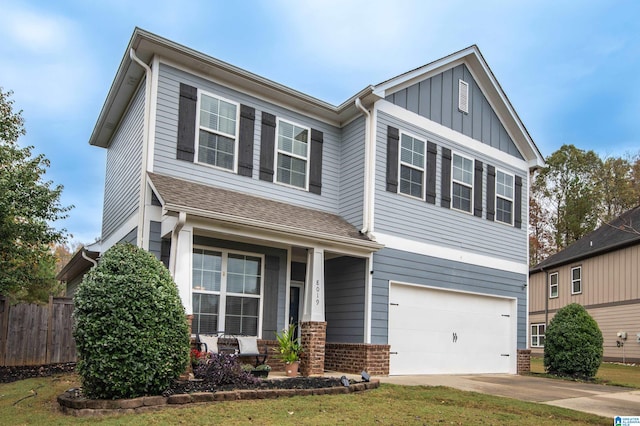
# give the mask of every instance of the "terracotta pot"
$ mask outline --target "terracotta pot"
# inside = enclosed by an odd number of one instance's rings
[[[299,361],[298,361],[291,363],[287,363],[285,364],[285,368],[286,376],[289,377],[295,377],[298,375],[299,365]]]

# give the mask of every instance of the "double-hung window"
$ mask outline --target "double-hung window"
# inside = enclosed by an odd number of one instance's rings
[[[473,161],[470,159],[457,154],[453,154],[452,159],[452,207],[455,209],[471,213],[472,211],[473,185]]]
[[[421,140],[402,133],[400,140],[400,192],[418,198],[423,198],[423,185],[425,169],[425,142]]]
[[[501,222],[511,225],[513,222],[513,209],[514,179],[513,175],[508,174],[498,170],[496,172],[496,185],[495,216],[495,220]]]
[[[194,333],[216,333],[223,330],[226,334],[238,334],[258,336],[261,325],[261,302],[263,283],[263,257],[259,255],[253,255],[222,250],[213,250],[205,248],[194,248],[193,252],[192,275],[192,296],[193,318],[192,329]]]
[[[304,189],[307,189],[307,182],[309,159],[309,147],[310,129],[293,124],[282,120],[278,120],[277,163],[277,182]]]
[[[544,347],[545,335],[545,324],[531,324],[531,347]]]
[[[571,268],[571,288],[572,294],[578,294],[582,293],[581,276],[581,266],[577,266],[579,267],[575,267]]]
[[[559,293],[558,289],[559,283],[558,285],[558,280],[559,274],[556,272],[549,275],[549,297],[552,298],[557,298]]]
[[[198,144],[198,162],[204,163],[225,169],[235,171],[237,144],[238,105],[215,96],[200,92],[199,101],[199,121]]]

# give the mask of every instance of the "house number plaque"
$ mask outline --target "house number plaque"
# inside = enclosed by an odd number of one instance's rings
[[[318,305],[320,304],[320,289],[319,280],[316,280],[315,287],[316,293],[315,304]]]

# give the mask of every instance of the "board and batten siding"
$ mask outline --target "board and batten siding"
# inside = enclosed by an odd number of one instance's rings
[[[375,231],[408,239],[489,256],[496,258],[527,264],[527,195],[527,172],[501,162],[482,153],[476,152],[388,114],[379,112],[377,126],[376,167],[375,216]],[[436,178],[436,200],[435,204],[401,194],[386,191],[387,129],[388,125],[437,145]],[[442,147],[470,158],[483,161],[482,190],[482,217],[448,208],[441,207]],[[498,222],[486,220],[487,165],[491,165],[501,170],[522,177],[521,216],[524,224],[520,229]]]
[[[345,256],[325,261],[325,319],[327,323],[326,338],[327,342],[338,343],[364,343],[365,292],[366,266],[366,259]]]
[[[237,191],[337,214],[339,201],[340,159],[340,145],[341,133],[340,129],[298,113],[264,101],[212,81],[182,71],[165,64],[161,64],[159,70],[153,170],[157,173]],[[235,173],[195,162],[176,160],[179,88],[181,82],[207,92],[255,109],[253,166],[252,177],[241,176]],[[259,179],[261,139],[261,124],[262,112],[267,112],[285,120],[323,132],[322,185],[322,194],[318,195],[307,191]]]
[[[522,156],[474,79],[466,65],[462,64],[386,96],[386,100],[406,109],[468,136],[516,157],[522,160]],[[458,110],[458,81],[461,79],[469,84],[469,113],[463,113]]]
[[[340,196],[339,209],[339,215],[359,229],[362,229],[364,187],[365,135],[365,121],[364,117],[360,117],[344,127],[342,131],[341,158]]]
[[[102,239],[106,240],[118,227],[137,211],[140,191],[144,117],[144,101],[145,87],[143,81],[122,119],[107,150],[102,228]]]
[[[374,254],[373,268],[371,340],[375,344],[386,344],[388,337],[389,286],[391,281],[454,290],[477,293],[494,296],[517,298],[517,345],[520,350],[527,347],[526,336],[527,318],[526,285],[526,275],[446,260],[388,248],[384,248]]]

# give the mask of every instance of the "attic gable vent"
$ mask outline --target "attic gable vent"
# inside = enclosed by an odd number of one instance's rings
[[[459,86],[458,109],[465,114],[469,112],[468,104],[469,106],[469,98],[468,94],[469,90],[469,86],[468,83],[460,79],[459,82]]]

